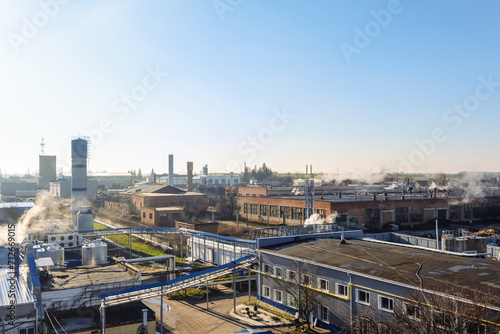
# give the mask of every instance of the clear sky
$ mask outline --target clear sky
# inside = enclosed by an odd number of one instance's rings
[[[13,1],[0,2],[0,106],[1,114],[0,147],[0,169],[10,174],[37,170],[40,138],[45,138],[45,154],[57,155],[58,165],[68,173],[70,140],[73,136],[87,135],[92,138],[90,168],[94,171],[124,171],[141,168],[144,173],[167,171],[168,154],[175,154],[176,172],[186,171],[186,161],[192,161],[197,172],[207,163],[210,171],[239,171],[245,160],[250,167],[264,163],[277,171],[304,171],[306,164],[313,164],[314,171],[367,173],[382,170],[410,172],[499,171],[500,109],[500,1],[434,1],[260,0],[69,1],[65,0]]]

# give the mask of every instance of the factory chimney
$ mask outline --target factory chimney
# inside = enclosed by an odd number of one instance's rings
[[[169,170],[168,174],[169,180],[169,186],[173,186],[174,180],[174,171],[173,160],[173,156],[171,153],[169,156]]]
[[[193,187],[193,162],[187,162],[187,189],[188,191],[192,191]]]
[[[308,166],[306,163],[306,169],[305,174],[308,175]]]
[[[311,175],[312,177],[313,173],[313,170],[312,165],[310,165],[309,172]]]
[[[88,146],[88,140],[83,138],[72,139],[72,147],[71,154],[72,158],[71,197],[72,201],[71,202],[72,222],[75,230],[79,230],[82,226],[79,226],[79,215],[81,207],[86,207],[85,210],[88,214],[87,191],[87,168]]]

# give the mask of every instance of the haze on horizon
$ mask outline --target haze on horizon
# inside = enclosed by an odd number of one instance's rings
[[[349,1],[321,2],[300,1],[280,2],[238,0],[190,1],[122,1],[118,2],[42,0],[22,2],[8,1],[0,3],[0,106],[3,126],[0,132],[0,169],[10,174],[37,170],[40,138],[45,138],[45,154],[57,155],[58,167],[69,173],[71,137],[90,135],[92,144],[89,168],[94,171],[124,171],[141,168],[144,174],[167,171],[168,154],[175,154],[175,172],[186,171],[186,161],[193,161],[195,172],[207,163],[210,171],[241,171],[244,161],[250,167],[266,164],[276,171],[303,172],[307,163],[317,172],[366,174],[383,170],[391,172],[420,172],[499,171],[500,157],[497,153],[500,134],[497,129],[500,119],[500,23],[498,16],[500,5],[497,1],[375,1],[355,3]]]

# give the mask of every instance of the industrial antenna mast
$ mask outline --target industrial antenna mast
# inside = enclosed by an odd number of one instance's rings
[[[308,219],[309,218],[313,215],[314,211],[314,180],[310,179],[306,179],[304,183],[305,206],[305,215],[304,220]]]
[[[41,144],[40,142],[41,150],[41,155],[44,155],[44,148],[45,144],[44,142],[44,138],[41,138]]]

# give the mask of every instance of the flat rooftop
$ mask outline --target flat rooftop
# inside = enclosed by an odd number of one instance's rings
[[[312,239],[301,243],[292,243],[261,249],[268,252],[293,257],[376,277],[419,287],[420,281],[416,274],[420,264],[422,268],[419,273],[422,280],[424,289],[441,291],[447,287],[451,286],[463,289],[468,295],[479,289],[489,289],[493,291],[495,305],[500,307],[500,261],[478,258],[473,258],[451,255],[407,247],[367,241],[355,240],[347,240],[346,244],[341,244],[339,239]]]
[[[99,285],[132,281],[136,281],[136,276],[135,272],[127,268],[121,264],[110,264],[112,265],[92,266],[85,266],[63,269],[51,270],[52,278],[49,280],[42,283],[42,291],[69,289],[94,285]]]

